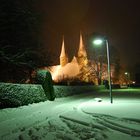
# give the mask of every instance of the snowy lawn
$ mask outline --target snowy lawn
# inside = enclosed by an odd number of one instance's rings
[[[62,98],[56,98],[56,100],[52,102],[51,101],[47,101],[20,107],[18,108],[14,108],[4,109],[0,110],[0,140],[116,140],[120,139],[127,140],[140,140],[140,89],[125,89],[121,90],[113,90],[113,104],[110,103],[109,93],[107,91],[93,92]],[[101,100],[98,99],[101,98]]]

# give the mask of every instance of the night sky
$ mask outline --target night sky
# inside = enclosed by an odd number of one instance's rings
[[[42,28],[42,32],[41,34],[44,47],[50,48],[58,58],[60,52],[62,37],[63,34],[65,38],[66,51],[67,50],[70,57],[77,54],[76,53],[78,49],[79,39],[79,32],[81,31],[84,37],[91,34],[95,32],[106,35],[108,38],[110,44],[116,47],[119,51],[122,65],[126,67],[126,71],[134,68],[135,64],[140,63],[140,58],[139,60],[140,52],[139,46],[140,34],[140,11],[139,9],[140,5],[138,0],[81,0],[43,0],[38,3],[38,8],[42,13],[43,19]]]

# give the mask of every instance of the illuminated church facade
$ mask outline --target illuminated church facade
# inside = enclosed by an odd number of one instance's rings
[[[76,56],[73,56],[73,58],[71,62],[69,62],[68,56],[66,51],[65,50],[65,45],[64,38],[63,38],[61,50],[60,55],[60,64],[58,65],[46,67],[42,68],[48,70],[51,72],[53,80],[56,82],[58,82],[69,79],[69,80],[78,79],[85,82],[93,82],[94,84],[98,84],[98,80],[97,71],[100,70],[100,64],[95,64],[94,61],[89,60],[87,54],[84,44],[83,39],[81,33],[80,35],[79,48]],[[103,64],[105,71],[102,75],[101,78],[101,80],[108,79],[107,69],[107,65],[105,64]],[[111,70],[111,74],[113,77],[113,70]]]

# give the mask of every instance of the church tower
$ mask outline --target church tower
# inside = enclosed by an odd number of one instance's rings
[[[62,67],[66,65],[68,63],[68,59],[67,55],[65,51],[64,38],[63,36],[62,48],[61,49],[60,60],[60,64]]]
[[[80,32],[80,40],[79,44],[78,57],[77,56],[79,65],[85,66],[86,64],[87,66],[88,61],[87,57],[87,53],[85,49],[85,47],[83,41],[82,35]]]

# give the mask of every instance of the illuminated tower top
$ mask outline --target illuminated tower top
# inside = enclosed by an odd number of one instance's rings
[[[79,44],[78,57],[87,57],[87,55],[83,41],[82,34],[80,32],[80,40]]]
[[[64,38],[63,36],[63,38],[62,45],[60,57],[60,64],[61,66],[65,66],[68,62],[68,58],[66,52],[65,51]]]
[[[60,57],[65,57],[66,55],[64,42],[64,36],[63,38],[62,45]]]

